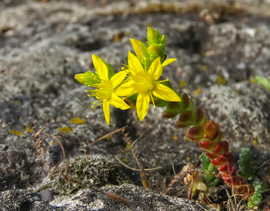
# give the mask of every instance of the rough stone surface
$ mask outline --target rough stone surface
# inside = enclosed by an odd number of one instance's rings
[[[170,211],[172,210],[197,211],[207,209],[205,206],[189,201],[183,199],[156,194],[150,191],[143,188],[132,185],[124,185],[117,187],[105,187],[100,190],[107,192],[111,192],[125,197],[129,202],[122,202],[115,200],[110,199],[108,204],[108,198],[103,194],[98,193],[91,190],[82,190],[73,195],[69,197],[59,197],[50,203],[52,205],[62,206],[65,210],[86,210],[84,209],[93,210],[117,210],[121,211],[142,210],[166,210]]]
[[[206,8],[210,14],[217,14],[217,7],[209,3],[223,3],[227,1],[203,1],[193,0],[177,2],[172,0],[165,4],[158,1],[33,1],[4,0],[0,2],[0,205],[7,210],[59,210],[63,209],[100,210],[192,210],[200,210],[200,205],[177,198],[167,197],[158,194],[164,192],[175,171],[179,172],[187,162],[195,163],[201,153],[199,147],[185,138],[185,130],[174,127],[174,119],[162,119],[162,108],[151,108],[142,124],[138,119],[135,110],[123,111],[111,110],[111,126],[106,125],[101,107],[91,108],[95,99],[86,97],[87,87],[82,86],[74,79],[74,75],[93,69],[91,54],[97,54],[112,65],[116,71],[120,70],[122,63],[126,63],[127,52],[132,50],[129,38],[135,38],[146,42],[146,27],[151,26],[167,36],[166,52],[170,58],[177,58],[176,62],[164,68],[163,78],[169,78],[173,86],[179,93],[185,92],[213,119],[219,124],[225,139],[229,141],[231,150],[236,160],[242,147],[250,147],[257,167],[270,158],[269,150],[270,142],[270,92],[259,85],[251,82],[256,75],[270,77],[270,41],[269,0],[259,1],[238,0],[235,7],[226,7],[225,17],[221,16],[213,24],[202,22],[199,13]],[[102,165],[93,169],[97,176],[113,163],[118,176],[111,179],[128,177],[126,181],[136,185],[109,186],[106,177],[100,185],[103,191],[111,191],[129,199],[131,203],[119,203],[94,190],[83,190],[59,197],[59,190],[45,189],[53,195],[46,196],[38,189],[49,179],[47,168],[52,172],[54,168],[63,157],[61,148],[55,139],[43,134],[56,135],[65,149],[66,161],[60,163],[60,168],[78,157],[94,159],[94,154],[102,159]],[[137,155],[144,168],[162,167],[158,170],[147,172],[151,192],[136,186],[141,186],[139,172],[125,168],[116,161],[115,155],[132,168],[138,168],[130,150],[127,146],[120,132],[91,146],[87,145],[100,137],[127,124],[132,139],[140,137],[134,147]],[[41,128],[52,122],[58,122],[43,130],[37,140],[45,138],[38,150],[33,137]],[[70,122],[74,117],[84,120],[83,125]],[[269,176],[270,166],[266,163],[264,169]],[[186,198],[186,191],[177,194]],[[72,175],[73,179],[83,179],[79,176]],[[103,161],[108,159],[109,166]],[[63,133],[65,128],[70,133]],[[93,176],[89,181],[95,181]]]
[[[40,200],[38,195],[33,191],[24,189],[25,190],[16,189],[15,190],[11,190],[3,191],[0,193],[0,202],[1,210],[5,211],[12,210],[24,210],[43,211],[41,210],[47,211],[51,211],[53,210],[60,211],[64,209],[54,206],[50,205],[46,202]]]

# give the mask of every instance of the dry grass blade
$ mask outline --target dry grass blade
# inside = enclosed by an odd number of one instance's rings
[[[127,203],[131,203],[129,200],[121,196],[111,192],[103,192],[108,198],[118,201]]]
[[[104,139],[109,136],[114,134],[118,132],[120,132],[126,129],[127,126],[125,126],[112,132],[107,134],[92,142],[88,144],[88,146],[92,146],[91,145],[96,143],[101,140]]]
[[[135,159],[138,166],[140,170],[140,175],[141,181],[144,187],[147,188],[148,188],[147,177],[145,173],[144,169],[140,163],[138,159],[138,157],[137,157],[131,142],[131,138],[129,137],[129,133],[124,131],[126,130],[124,129],[122,129],[122,134],[123,132],[126,141],[128,145],[129,145],[132,152],[132,154]],[[139,138],[138,138],[134,141],[136,142]]]
[[[226,192],[228,197],[227,206],[227,208],[228,210],[237,211],[235,206],[236,206],[235,202],[234,204],[231,198],[232,197],[234,196],[230,196],[230,195],[227,189],[225,189]]]
[[[63,156],[62,160],[65,160],[65,152],[63,146],[57,137],[53,135],[47,134],[46,134],[41,137],[47,137],[45,136],[49,137],[54,138],[59,144],[62,150]]]
[[[192,164],[188,164],[183,167],[183,168],[178,174],[174,175],[174,179],[171,181],[166,190],[164,194],[165,195],[169,195],[169,193],[176,183],[177,183],[182,179],[188,174],[191,174],[193,171],[193,166]],[[175,191],[173,194],[178,192],[182,190],[190,185],[192,180],[189,180],[186,185],[181,188]]]
[[[36,133],[34,137],[34,141],[36,142],[36,140],[40,133],[46,129],[47,128],[54,124],[64,123],[65,124],[69,126],[67,123],[63,122],[53,122],[43,127]]]
[[[37,149],[38,149],[37,153],[41,155],[40,156],[42,160],[42,164],[45,168],[46,172],[49,173],[50,167],[46,162],[44,150],[43,143],[45,141],[46,137],[52,138],[56,140],[59,144],[62,150],[63,156],[62,160],[56,165],[56,166],[53,171],[55,171],[56,168],[63,159],[64,161],[65,159],[65,152],[63,146],[57,137],[53,135],[47,134],[43,135],[39,138],[38,138],[39,136],[45,129],[54,124],[63,123],[61,122],[53,122],[43,127],[35,134],[34,139],[34,140],[36,144]],[[64,124],[69,125],[67,124],[63,122]]]
[[[133,168],[129,166],[122,161],[116,156],[115,155],[116,160],[122,165],[127,168],[134,171],[138,171],[138,172],[142,170],[134,168]],[[143,170],[145,171],[154,171],[162,169],[162,167],[160,166],[153,168],[147,168]]]

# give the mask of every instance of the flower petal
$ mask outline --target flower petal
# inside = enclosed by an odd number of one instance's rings
[[[144,70],[142,66],[142,65],[137,57],[130,52],[128,54],[128,65],[130,72],[131,75],[142,74],[144,74]]]
[[[130,96],[136,93],[134,91],[133,80],[129,80],[125,82],[120,86],[120,87],[115,90],[115,94],[119,96]]]
[[[113,86],[113,88],[117,87],[125,78],[127,74],[125,71],[122,71],[118,73],[113,76],[110,80],[112,82]]]
[[[127,104],[118,96],[114,93],[112,93],[110,102],[111,104],[112,105],[117,108],[119,108],[123,110],[125,110],[131,108],[128,104]]]
[[[147,92],[145,93],[139,93],[137,98],[136,105],[137,110],[137,114],[140,120],[142,121],[146,115],[149,109],[150,94]]]
[[[170,59],[165,60],[162,64],[162,68],[163,67],[172,63],[178,59],[172,58]]]
[[[107,102],[103,102],[103,110],[105,118],[106,121],[109,126],[110,124],[110,104],[108,100]]]
[[[156,86],[155,87],[152,91],[153,95],[163,100],[168,101],[177,102],[181,101],[181,98],[170,88],[162,84],[158,83],[154,85]]]
[[[148,71],[148,75],[152,77],[155,80],[157,80],[161,75],[163,71],[160,61],[160,57],[159,57],[153,61]]]
[[[107,66],[102,59],[98,56],[94,54],[92,56],[92,60],[95,68],[100,78],[100,79],[104,81],[109,80],[108,77],[108,70]]]
[[[139,58],[138,59],[142,61],[145,57],[148,58],[149,56],[147,50],[147,45],[140,41],[135,39],[130,39],[131,44],[135,53],[137,54],[135,55]]]

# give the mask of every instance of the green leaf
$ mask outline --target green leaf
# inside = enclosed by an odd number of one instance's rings
[[[164,44],[166,40],[166,36],[164,35],[161,36],[158,30],[157,29],[155,30],[149,27],[147,33],[148,31],[147,36],[148,44],[150,45],[155,44],[159,44],[163,43]]]
[[[148,49],[150,56],[150,60],[153,61],[159,57],[161,58],[161,63],[163,63],[165,59],[165,57],[164,50],[165,50],[163,46],[158,44],[152,44],[154,45],[150,45]]]
[[[154,100],[156,108],[157,107],[164,107],[168,105],[168,101],[163,100],[158,98],[154,96]]]
[[[138,94],[135,94],[127,98],[128,99],[134,101],[136,101],[138,96]]]
[[[264,77],[259,76],[255,76],[257,77],[255,78],[258,83],[261,84],[261,85],[269,90],[270,90],[270,80]]]

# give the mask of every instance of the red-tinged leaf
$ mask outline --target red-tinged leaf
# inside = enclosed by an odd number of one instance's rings
[[[228,151],[228,142],[226,141],[220,141],[216,146],[213,151],[213,154],[217,155],[215,156],[220,156],[222,154],[226,154]]]
[[[198,143],[199,147],[203,150],[207,150],[206,151],[213,146],[213,143],[209,141],[202,141]]]
[[[203,127],[201,126],[195,126],[197,127],[193,127],[188,131],[187,136],[189,138],[193,140],[198,140],[203,138],[204,137],[203,134]]]

